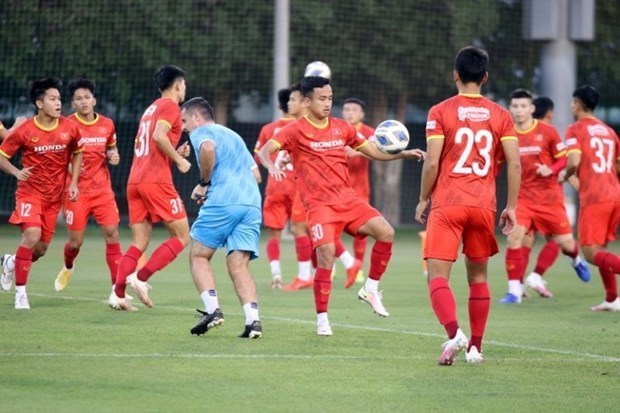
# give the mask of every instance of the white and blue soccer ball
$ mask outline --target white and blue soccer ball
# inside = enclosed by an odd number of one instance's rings
[[[328,79],[331,79],[331,70],[329,66],[325,63],[321,61],[315,61],[308,64],[305,69],[304,73],[304,77],[320,77]]]
[[[374,134],[374,143],[381,152],[388,154],[396,154],[404,150],[408,146],[410,137],[407,128],[401,122],[394,120],[387,120],[380,123],[377,127]]]

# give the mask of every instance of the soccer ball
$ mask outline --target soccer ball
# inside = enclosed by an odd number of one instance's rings
[[[304,73],[304,77],[320,77],[328,79],[331,79],[331,70],[327,64],[321,61],[315,61],[308,64],[305,69]]]
[[[409,133],[406,127],[401,123],[395,120],[387,120],[380,123],[377,127],[374,134],[374,142],[379,150],[387,154],[396,154],[407,148],[409,141]]]

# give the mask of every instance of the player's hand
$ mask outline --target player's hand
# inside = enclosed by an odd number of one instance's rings
[[[415,160],[422,161],[426,159],[426,152],[420,149],[415,148],[417,149],[406,150],[402,151],[403,158],[406,159],[411,159]]]
[[[280,181],[287,176],[285,172],[274,165],[273,164],[268,170],[270,177],[271,177],[277,181]]]
[[[293,167],[291,159],[287,151],[279,151],[275,160],[274,164],[276,168],[282,171],[286,171],[287,170],[292,171]]]
[[[428,212],[429,201],[427,200],[420,200],[417,206],[416,205],[415,216],[415,220],[423,224],[426,223]]]
[[[198,205],[202,205],[205,201],[207,197],[207,193],[209,186],[202,186],[199,184],[193,190],[191,195],[191,199],[196,201]]]
[[[186,158],[190,155],[191,151],[191,150],[190,146],[188,142],[185,142],[176,149],[177,153],[183,157]]]
[[[511,233],[515,230],[517,224],[516,213],[514,209],[505,208],[502,212],[500,216],[499,225],[502,229],[502,233],[505,235],[509,235]]]
[[[564,169],[558,173],[558,183],[562,184],[562,183],[566,182],[566,170]]]
[[[33,166],[29,166],[31,167],[22,168],[24,169],[19,170],[15,176],[19,181],[25,181],[29,179],[31,175],[31,173],[30,171],[32,170]]]
[[[118,165],[120,162],[120,156],[117,149],[111,149],[107,151],[106,152],[106,156],[110,165]]]
[[[182,173],[186,173],[190,170],[191,166],[191,164],[187,159],[183,158],[179,161],[178,161],[176,165],[180,172]]]
[[[536,163],[537,167],[536,173],[541,176],[543,177],[547,177],[552,175],[553,171],[547,165],[539,163]]]
[[[71,183],[68,188],[69,198],[69,200],[73,202],[77,201],[79,194],[79,192],[77,184],[75,184]]]

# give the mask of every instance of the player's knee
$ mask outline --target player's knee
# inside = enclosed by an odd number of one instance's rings
[[[395,233],[394,229],[391,225],[386,223],[377,234],[376,240],[378,241],[387,242],[393,242]]]

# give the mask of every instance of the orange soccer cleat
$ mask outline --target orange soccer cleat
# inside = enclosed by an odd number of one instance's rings
[[[307,280],[303,280],[298,277],[295,277],[290,284],[288,284],[282,287],[282,290],[287,291],[292,291],[310,288],[311,287],[313,286],[313,279]]]

